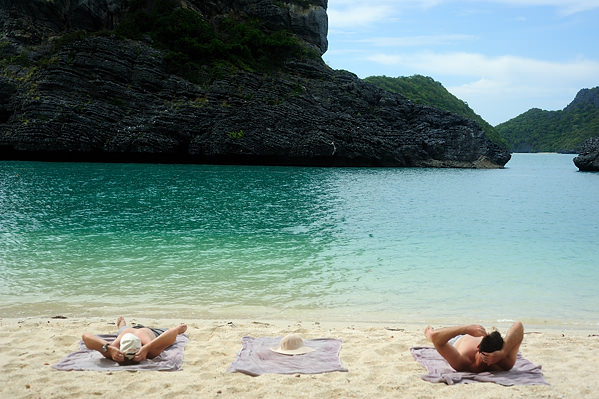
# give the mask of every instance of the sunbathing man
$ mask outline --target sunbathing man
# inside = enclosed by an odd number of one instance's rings
[[[119,329],[115,340],[110,343],[93,334],[83,334],[82,339],[86,346],[90,349],[99,351],[102,355],[119,363],[135,362],[139,362],[148,358],[153,358],[159,355],[165,349],[174,343],[178,334],[184,333],[188,327],[184,324],[168,329],[164,329],[150,328],[138,325],[131,327],[127,326],[124,318],[121,315],[117,320],[116,324]]]
[[[447,360],[451,367],[457,371],[480,372],[494,370],[509,370],[514,366],[519,348],[522,341],[524,332],[522,323],[518,321],[511,326],[506,335],[505,342],[497,330],[488,335],[483,326],[473,324],[455,327],[443,328],[436,330],[429,326],[424,331],[425,336],[432,342],[439,353]]]

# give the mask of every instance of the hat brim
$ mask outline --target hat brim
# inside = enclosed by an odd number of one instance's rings
[[[315,351],[315,349],[306,346],[302,346],[302,347],[296,349],[290,350],[281,348],[281,347],[275,348],[271,348],[270,347],[271,351],[281,354],[288,355],[300,355],[308,353]]]

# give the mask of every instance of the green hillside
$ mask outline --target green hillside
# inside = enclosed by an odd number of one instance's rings
[[[579,91],[575,99],[564,109],[560,111],[547,111],[534,108],[508,121],[496,126],[497,131],[505,138],[509,145],[510,150],[514,152],[555,152],[578,153],[580,147],[585,140],[594,136],[599,136],[599,86],[591,89],[583,89]]]
[[[404,95],[407,98],[417,103],[421,103],[433,106],[437,108],[451,112],[475,121],[484,129],[487,135],[492,141],[507,148],[507,143],[495,129],[472,110],[467,103],[459,99],[447,91],[442,84],[429,77],[419,75],[415,75],[410,77],[400,77],[394,78],[383,76],[374,76],[365,78],[364,80],[386,90]]]

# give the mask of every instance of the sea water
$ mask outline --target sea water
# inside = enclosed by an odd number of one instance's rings
[[[50,315],[151,315],[157,317],[233,318],[427,322],[497,322],[519,319],[534,324],[569,325],[597,328],[599,320],[599,174],[579,172],[568,154],[515,154],[504,169],[488,170],[409,168],[337,168],[80,163],[0,162],[0,316]]]

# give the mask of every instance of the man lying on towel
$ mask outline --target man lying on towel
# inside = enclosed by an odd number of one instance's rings
[[[488,334],[482,326],[476,324],[444,328],[436,330],[429,326],[425,329],[424,334],[434,345],[439,354],[445,358],[451,367],[457,371],[476,372],[510,370],[515,364],[518,351],[523,339],[524,328],[521,322],[517,321],[509,329],[504,340],[498,331]]]
[[[107,358],[122,364],[138,363],[148,358],[152,359],[161,353],[175,342],[178,334],[182,334],[188,329],[185,324],[168,329],[164,329],[150,328],[139,325],[131,327],[127,326],[124,318],[122,316],[117,319],[118,334],[116,339],[110,343],[93,334],[82,334],[82,340],[89,349],[96,350]]]

